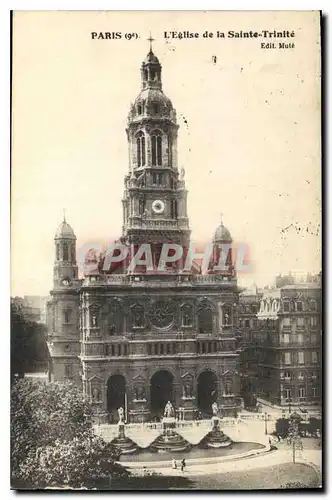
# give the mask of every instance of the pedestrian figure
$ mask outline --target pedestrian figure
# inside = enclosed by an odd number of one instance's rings
[[[177,463],[175,459],[173,459],[172,462],[172,467],[173,469],[177,469]]]
[[[186,465],[184,457],[181,462],[181,471],[183,472],[185,468]]]

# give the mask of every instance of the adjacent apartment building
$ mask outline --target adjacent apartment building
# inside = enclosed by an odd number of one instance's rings
[[[275,287],[241,293],[240,298],[239,333],[242,349],[241,355],[242,377],[242,393],[246,394],[251,393],[274,404],[284,406],[319,405],[321,400],[321,353],[322,331],[321,288],[321,276],[308,276],[304,279],[299,280],[290,275],[285,277],[277,277]],[[257,314],[253,313],[257,307]]]

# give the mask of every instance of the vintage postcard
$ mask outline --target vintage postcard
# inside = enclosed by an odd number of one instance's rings
[[[313,11],[122,12],[118,11],[15,11],[12,15],[12,161],[11,414],[11,485],[12,489],[207,490],[315,489],[322,487],[322,438],[321,155],[321,13]]]

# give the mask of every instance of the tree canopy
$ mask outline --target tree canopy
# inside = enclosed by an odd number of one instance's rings
[[[57,486],[66,484],[75,487],[84,486],[94,478],[98,478],[126,473],[124,469],[114,461],[119,458],[119,450],[93,434],[90,403],[84,400],[81,390],[71,383],[53,383],[32,379],[20,379],[13,383],[11,397],[11,462],[13,483],[18,481],[33,487]]]
[[[16,373],[21,377],[28,371],[33,371],[36,362],[47,362],[48,356],[46,341],[46,326],[26,319],[19,304],[13,300],[11,303],[11,372],[12,378]]]

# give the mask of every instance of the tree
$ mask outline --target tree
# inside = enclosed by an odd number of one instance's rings
[[[94,470],[95,475],[100,474],[100,457],[104,452],[107,462],[101,462],[102,466],[107,467],[108,474],[118,472],[119,468],[114,462],[119,456],[118,449],[95,437],[92,426],[90,403],[84,400],[81,390],[71,383],[53,383],[49,384],[43,381],[30,379],[20,379],[13,383],[11,394],[11,463],[13,480],[17,479],[26,483],[29,479],[37,481],[33,484],[43,486],[49,478],[66,477],[67,484],[77,484],[77,473],[73,464],[69,469],[69,462],[73,460],[70,453],[77,457],[78,464],[80,451],[85,456],[86,464],[85,471]],[[47,470],[41,473],[37,473],[43,463],[49,463]],[[62,467],[65,472],[63,477],[59,472]],[[85,475],[86,480],[90,479]]]
[[[303,483],[299,482],[289,482],[285,484],[280,486],[280,489],[300,489],[309,488],[309,486]]]
[[[38,323],[27,320],[22,312],[20,305],[17,301],[12,300],[11,305],[11,374],[13,378],[17,373],[19,377],[23,377],[26,372],[34,369],[35,361],[46,362],[48,358],[48,354],[46,342],[46,326]]]
[[[288,419],[280,418],[276,420],[276,432],[275,430],[276,435],[283,439],[284,439],[288,436],[289,426],[289,421]]]
[[[117,478],[128,475],[126,469],[113,461],[118,458],[117,453],[113,446],[97,436],[88,436],[83,438],[76,437],[70,441],[63,441],[57,440],[51,445],[38,447],[34,454],[30,453],[27,458],[20,466],[20,478],[28,485],[38,485],[39,487],[62,486],[64,485],[76,488],[80,488],[86,486],[93,486],[95,482],[103,479],[108,481],[110,476],[116,476]]]
[[[308,425],[307,429],[309,433],[310,434],[314,436],[315,435],[317,436],[318,433],[321,433],[321,420],[314,417],[310,417],[308,420]]]
[[[296,459],[295,453],[296,449],[298,449],[302,450],[303,448],[302,442],[300,438],[299,425],[302,420],[302,418],[297,413],[293,413],[290,417],[289,427],[288,432],[288,441],[291,446],[292,446],[293,454],[293,463],[295,463],[295,457]]]

